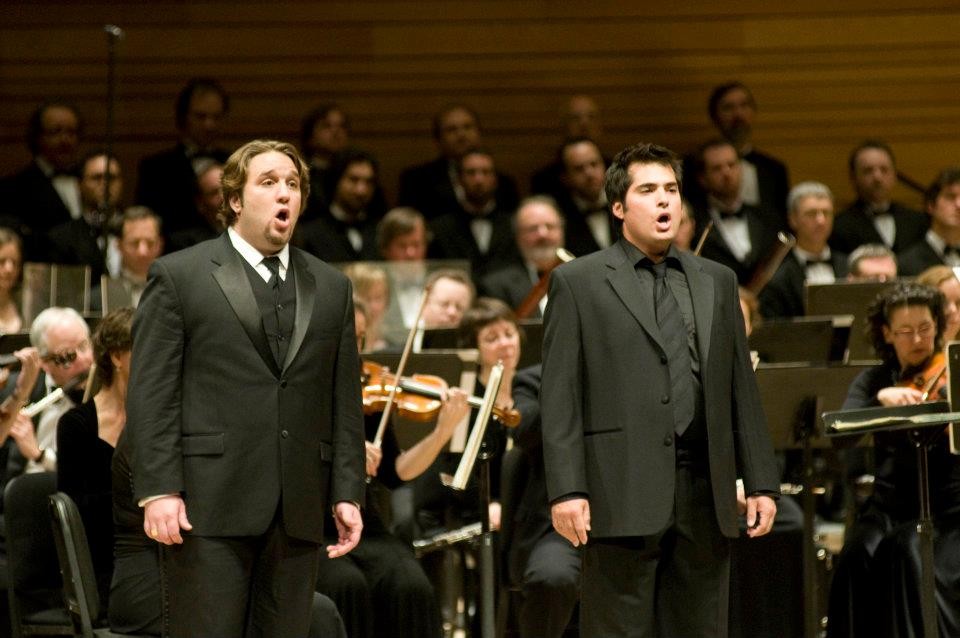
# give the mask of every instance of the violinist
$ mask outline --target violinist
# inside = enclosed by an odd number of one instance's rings
[[[376,506],[376,500],[368,494],[367,507],[363,514],[364,532],[356,548],[345,556],[332,559],[321,557],[316,589],[335,601],[351,638],[372,638],[376,636],[392,636],[398,638],[440,638],[442,629],[439,611],[432,586],[409,545],[390,533]],[[384,487],[392,489],[422,473],[433,461],[449,440],[457,424],[466,416],[468,409],[466,394],[457,387],[446,390],[434,429],[409,450],[400,450],[392,425],[385,430],[381,448],[372,444],[379,421],[380,414],[369,415],[365,420],[366,473]],[[355,320],[358,346],[362,345],[367,325],[366,308],[361,300],[354,298]],[[324,529],[336,531],[332,524]]]
[[[915,278],[917,283],[935,288],[944,295],[944,315],[945,319],[942,342],[945,344],[956,339],[960,330],[960,283],[953,269],[948,266],[939,265],[928,268]]]
[[[919,512],[917,497],[917,471],[914,446],[905,433],[886,432],[874,434],[875,480],[873,494],[859,510],[855,525],[846,533],[844,546],[836,565],[830,594],[828,637],[833,638],[922,635],[919,602],[919,552],[915,525]],[[843,408],[907,405],[920,402],[931,375],[936,375],[943,364],[939,360],[944,326],[943,295],[936,289],[913,283],[901,283],[881,294],[871,307],[868,316],[869,330],[876,352],[882,363],[861,373],[850,386]],[[944,435],[929,452],[929,474],[936,541],[935,555],[941,635],[960,635],[960,564],[960,457],[950,455],[947,439]]]
[[[485,276],[480,282],[479,287],[483,295],[499,299],[513,308],[519,307],[535,284],[558,263],[557,250],[564,246],[564,220],[554,200],[543,194],[523,199],[515,215],[514,222],[517,244],[521,260],[503,267]],[[540,319],[547,300],[545,293],[530,317]]]

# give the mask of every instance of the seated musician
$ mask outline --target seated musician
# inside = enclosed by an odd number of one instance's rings
[[[376,636],[392,636],[398,638],[440,638],[442,630],[439,610],[431,583],[413,554],[411,547],[389,532],[376,507],[376,499],[367,498],[364,514],[364,532],[358,545],[347,555],[333,559],[322,556],[317,581],[317,590],[333,599],[344,619],[350,638],[372,638]],[[447,392],[434,429],[410,449],[401,452],[392,426],[385,429],[381,448],[373,445],[381,414],[370,415],[366,420],[366,472],[388,488],[394,488],[424,472],[448,442],[456,426],[468,412],[466,394],[458,388],[450,388]],[[365,309],[362,302],[355,298],[355,321],[358,343],[362,343],[366,327]],[[335,534],[336,530],[331,520],[324,528]]]
[[[916,542],[901,542],[906,537],[916,537],[915,525],[919,513],[915,448],[906,433],[882,432],[874,433],[875,478],[874,493],[859,511],[856,523],[847,531],[844,546],[835,569],[830,595],[828,637],[922,636],[917,575],[920,560]],[[908,405],[922,402],[924,391],[917,387],[939,367],[934,358],[940,351],[944,326],[943,295],[936,289],[913,283],[900,283],[881,294],[871,307],[868,318],[874,348],[882,363],[861,373],[850,386],[843,408]],[[937,597],[941,635],[960,635],[960,570],[952,568],[960,555],[960,458],[950,454],[946,435],[930,450],[929,471],[936,544]]]
[[[945,344],[956,339],[960,330],[960,283],[953,269],[948,266],[936,265],[925,270],[915,279],[917,283],[935,288],[943,294],[944,298],[944,306],[943,306],[945,322],[941,341]]]

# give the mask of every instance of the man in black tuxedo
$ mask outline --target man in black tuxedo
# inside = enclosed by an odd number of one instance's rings
[[[457,166],[460,189],[456,202],[456,209],[434,219],[430,224],[433,236],[429,251],[433,259],[467,259],[471,261],[473,278],[477,280],[486,274],[515,261],[518,258],[512,222],[512,208],[503,208],[497,196],[498,180],[494,159],[489,150],[473,149],[464,154]]]
[[[847,256],[829,247],[827,243],[833,225],[834,203],[832,192],[824,184],[816,182],[803,182],[792,188],[788,197],[788,222],[797,244],[785,257],[771,279],[759,294],[761,314],[764,318],[784,318],[804,315],[804,288],[806,283],[817,284],[829,284],[843,279],[847,273]]]
[[[229,96],[217,80],[210,78],[192,78],[177,95],[175,106],[175,120],[181,141],[174,147],[143,159],[139,168],[139,179],[135,201],[155,211],[163,220],[166,234],[202,225],[195,203],[196,180],[202,166],[212,159],[220,163],[226,160],[228,152],[218,146],[222,123],[229,110]]]
[[[564,246],[564,222],[554,200],[546,195],[535,195],[523,200],[514,217],[516,240],[521,259],[491,272],[480,281],[479,286],[482,295],[499,299],[515,310],[519,307],[542,276],[558,263],[557,251]],[[529,317],[541,319],[548,298],[545,294]]]
[[[946,265],[955,268],[960,266],[960,168],[952,167],[941,171],[925,193],[925,204],[930,220],[930,227],[923,239],[901,252],[898,256],[899,273],[904,276],[916,276],[931,266]]]
[[[749,282],[762,261],[771,252],[777,239],[777,227],[770,212],[744,202],[740,195],[740,186],[742,178],[742,165],[733,146],[725,140],[715,139],[704,144],[698,154],[699,182],[707,194],[705,207],[698,208],[695,214],[697,228],[704,229],[711,220],[715,224],[703,245],[701,256],[719,262],[734,270],[741,285]]]
[[[27,142],[33,157],[32,161],[20,171],[0,182],[0,223],[17,231],[24,240],[24,261],[48,261],[46,235],[55,226],[80,217],[82,211],[77,166],[79,142],[82,126],[80,115],[73,106],[60,102],[48,102],[39,106],[32,114],[28,123]]]
[[[599,144],[603,133],[600,107],[594,98],[588,95],[580,94],[570,97],[562,109],[561,115],[563,138],[569,140],[584,138],[591,140]],[[555,156],[551,162],[537,170],[532,176],[530,181],[531,193],[536,194],[545,194],[556,198],[563,190],[562,178],[563,170],[563,163],[560,157]]]
[[[603,178],[607,163],[596,143],[586,138],[573,138],[562,145],[558,152],[558,157],[562,167],[561,178],[562,188],[557,195],[557,202],[565,218],[567,248],[576,256],[581,256],[607,247],[616,241],[619,235],[619,229],[615,219],[609,213],[609,206],[603,188]]]
[[[920,212],[909,208],[891,199],[892,191],[898,179],[893,151],[886,143],[875,140],[868,140],[855,147],[849,157],[848,165],[850,178],[858,198],[836,217],[830,243],[834,249],[850,254],[862,244],[883,244],[898,254],[922,240],[929,225],[928,219]]]
[[[257,140],[240,147],[225,163],[223,182],[226,234],[155,261],[133,325],[134,343],[128,401],[128,429],[133,441],[133,481],[136,499],[144,509],[144,532],[162,544],[166,621],[170,636],[306,636],[323,528],[323,509],[332,506],[339,542],[326,548],[330,557],[342,556],[357,544],[362,526],[359,509],[365,489],[359,375],[351,287],[343,274],[288,244],[308,191],[308,169],[293,145]]]
[[[459,163],[467,152],[482,145],[480,121],[476,112],[470,107],[463,104],[452,104],[443,108],[434,116],[432,124],[432,135],[440,153],[439,157],[432,161],[405,169],[401,174],[399,182],[398,205],[411,207],[421,212],[428,220],[458,210],[458,200],[463,198],[463,189],[460,183],[458,169]],[[513,211],[518,200],[516,182],[509,176],[499,171],[496,176],[496,189],[495,198],[499,209]]]
[[[333,263],[377,259],[379,255],[376,243],[376,225],[384,211],[374,207],[375,195],[379,191],[378,178],[379,165],[375,157],[369,152],[354,148],[350,148],[334,157],[328,172],[328,192],[332,193],[332,200],[326,208],[317,212],[297,230],[294,244],[325,261]]]
[[[623,235],[616,245],[561,266],[553,272],[545,321],[541,407],[547,488],[554,528],[575,546],[584,545],[581,603],[581,636],[727,636],[729,538],[738,536],[737,474],[745,481],[747,535],[758,536],[769,532],[776,511],[779,477],[750,360],[734,274],[723,266],[672,248],[680,219],[680,164],[671,150],[651,144],[639,144],[623,150],[608,168],[605,187],[614,215],[623,221]]]

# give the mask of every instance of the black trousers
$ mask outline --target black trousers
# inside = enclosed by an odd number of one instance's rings
[[[538,540],[531,551],[524,569],[521,583],[522,599],[519,611],[519,628],[521,638],[560,638],[570,622],[579,597],[582,555],[580,551],[553,530]]]
[[[165,635],[174,638],[225,636],[251,638],[294,638],[307,636],[310,628],[313,594],[319,555],[319,545],[288,537],[278,516],[264,535],[253,537],[207,537],[184,534],[184,544],[164,547],[162,566]]]
[[[717,523],[706,461],[695,463],[677,461],[674,516],[665,530],[655,536],[591,540],[584,548],[583,585],[581,596],[581,635],[585,638],[674,638],[678,637],[725,638],[728,632],[729,569],[730,562],[729,542],[721,533]]]

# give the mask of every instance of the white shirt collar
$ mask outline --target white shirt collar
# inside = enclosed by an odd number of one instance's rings
[[[244,260],[260,272],[257,267],[262,264],[265,257],[259,250],[254,247],[239,235],[232,226],[227,229],[228,236],[232,244]],[[286,271],[289,263],[289,244],[285,244],[281,250],[273,255],[278,257],[281,265],[280,271],[281,279],[285,278]]]

